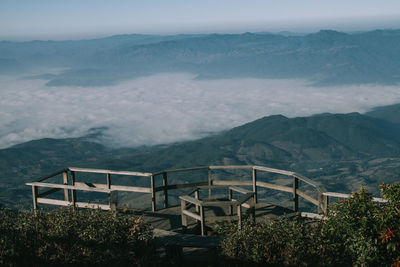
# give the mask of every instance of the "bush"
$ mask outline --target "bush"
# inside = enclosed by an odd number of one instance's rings
[[[337,202],[330,206],[328,213],[324,220],[312,223],[298,217],[288,218],[282,218],[262,224],[253,224],[245,222],[241,231],[233,224],[219,224],[216,228],[217,232],[224,235],[221,247],[222,256],[241,264],[283,265],[294,266],[306,265],[313,266],[400,266],[400,185],[397,183],[390,185],[381,184],[381,193],[383,198],[387,199],[387,203],[381,204],[372,201],[371,195],[364,189],[352,194],[351,198]]]
[[[70,208],[62,208],[49,212],[39,212],[35,216],[31,211],[16,212],[4,209],[0,211],[0,265],[68,265],[72,264],[87,265],[104,265],[108,264],[119,265],[147,265],[152,256],[153,251],[152,244],[152,231],[141,219],[128,215],[120,215],[99,210],[74,210]]]
[[[241,230],[238,230],[236,224],[226,223],[218,224],[216,228],[217,232],[225,236],[222,242],[221,247],[222,255],[245,264],[250,264],[286,265],[297,266],[312,265],[319,261],[316,246],[317,245],[315,241],[318,228],[308,223],[304,223],[303,219],[297,216],[293,218],[279,218],[276,220],[264,223],[251,224],[248,220],[244,222]]]

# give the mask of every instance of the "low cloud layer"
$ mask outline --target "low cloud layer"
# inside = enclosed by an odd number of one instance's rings
[[[47,87],[44,80],[24,80],[19,77],[0,76],[0,149],[26,141],[47,137],[58,138],[85,136],[91,128],[108,127],[105,132],[107,144],[118,146],[128,146],[149,145],[194,139],[215,132],[231,128],[267,115],[282,114],[289,117],[306,116],[318,113],[330,112],[335,113],[364,112],[376,106],[400,103],[400,86],[363,85],[359,86],[323,87],[313,87],[303,80],[234,79],[210,80],[196,80],[195,75],[182,73],[164,73],[123,82],[115,86],[97,87]]]

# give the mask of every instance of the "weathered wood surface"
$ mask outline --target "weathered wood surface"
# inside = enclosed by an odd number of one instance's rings
[[[112,191],[119,191],[132,192],[151,193],[151,188],[143,187],[130,186],[112,185],[94,183],[76,182],[75,181],[75,185],[80,187],[91,188],[99,188],[108,189]]]
[[[350,198],[351,196],[351,194],[340,193],[332,192],[323,192],[322,195],[324,196],[340,198]],[[374,197],[371,199],[375,202],[386,203],[387,201],[386,199],[375,197]]]
[[[37,203],[54,205],[63,206],[72,206],[74,205],[73,203],[69,201],[52,199],[44,198],[37,198]],[[110,205],[92,203],[80,202],[75,202],[75,207],[86,208],[98,209],[99,208],[103,210],[110,210]]]
[[[46,183],[38,182],[34,182],[32,183],[26,183],[26,185],[29,185],[37,187],[53,188],[64,189],[81,190],[85,191],[98,192],[109,193],[113,190],[102,188],[91,187],[79,186],[70,185],[58,184]]]
[[[96,169],[84,168],[70,167],[66,169],[68,170],[78,172],[91,173],[110,174],[118,175],[137,176],[147,176],[149,177],[153,174],[149,173],[136,172],[126,171],[120,171],[101,169]]]

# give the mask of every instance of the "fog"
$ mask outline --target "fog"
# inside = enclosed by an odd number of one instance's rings
[[[45,80],[28,80],[13,76],[0,76],[0,149],[26,141],[48,137],[53,138],[60,138],[85,136],[92,128],[105,127],[103,142],[112,146],[129,146],[150,145],[195,139],[212,133],[231,128],[262,117],[274,114],[282,114],[289,117],[306,116],[318,113],[330,112],[332,113],[365,112],[376,106],[393,104],[400,102],[400,86],[363,85],[357,86],[323,87],[312,87],[304,80],[236,79],[204,80],[196,80],[196,75],[184,73],[163,73],[123,82],[113,86],[97,87],[48,87]]]

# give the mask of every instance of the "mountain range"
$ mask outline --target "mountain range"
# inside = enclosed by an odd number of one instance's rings
[[[377,108],[366,114],[353,113],[345,114],[322,114],[306,117],[288,118],[281,115],[268,116],[232,129],[197,140],[149,147],[125,148],[113,149],[93,141],[93,136],[64,139],[47,139],[35,140],[0,150],[0,203],[11,205],[29,205],[31,200],[30,189],[23,184],[67,166],[84,167],[152,172],[161,170],[187,167],[213,165],[259,165],[295,171],[323,183],[329,191],[351,192],[364,185],[369,190],[376,193],[381,182],[391,183],[397,181],[400,170],[400,125],[394,118],[399,118],[398,105]],[[392,111],[397,110],[397,115]]]
[[[189,72],[198,75],[198,79],[211,79],[239,77],[276,78],[303,78],[311,81],[312,85],[335,85],[368,83],[393,84],[400,82],[400,30],[378,30],[351,34],[328,30],[323,30],[316,33],[304,35],[296,35],[261,33],[158,36],[154,35],[123,35],[91,40],[65,41],[0,42],[0,74],[36,72],[41,74],[27,75],[28,79],[48,79],[48,86],[77,85],[81,86],[108,85],[119,81],[161,72]],[[41,73],[48,68],[64,68],[60,73]]]

